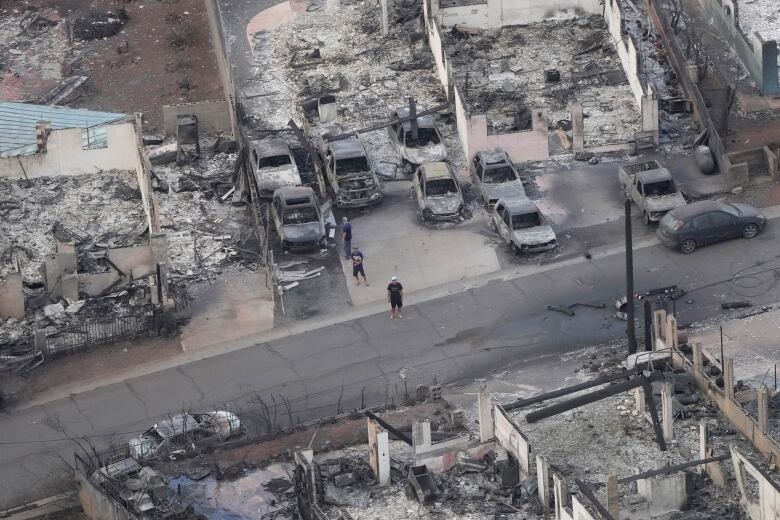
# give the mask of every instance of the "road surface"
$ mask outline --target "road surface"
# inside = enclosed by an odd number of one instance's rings
[[[296,421],[325,416],[360,406],[400,400],[405,388],[413,390],[418,382],[431,382],[434,374],[440,383],[479,377],[505,366],[522,364],[543,366],[566,352],[623,337],[626,325],[609,316],[613,302],[624,286],[624,255],[617,253],[593,259],[582,258],[563,267],[495,283],[407,307],[402,320],[390,320],[384,312],[254,346],[0,416],[0,510],[59,490],[52,483],[65,474],[60,456],[70,461],[74,446],[45,423],[60,420],[71,436],[86,436],[100,446],[111,440],[122,442],[166,415],[187,408],[204,409],[227,406],[245,415],[251,425],[265,422],[258,396],[269,406],[280,402],[275,422],[283,426],[290,420],[282,400],[288,400]],[[777,283],[780,263],[777,247],[780,228],[771,227],[753,241],[738,240],[705,248],[687,257],[654,244],[640,249],[635,254],[637,291],[678,283],[689,292],[676,304],[680,323],[689,323],[719,315],[721,301],[749,299],[755,304],[776,302],[780,293]],[[608,306],[604,310],[578,306],[574,317],[547,310],[547,305],[567,305],[577,302],[602,302]]]

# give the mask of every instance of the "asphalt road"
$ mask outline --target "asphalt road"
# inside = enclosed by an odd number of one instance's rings
[[[284,426],[289,419],[283,399],[289,400],[295,420],[326,416],[361,406],[403,398],[405,380],[410,390],[420,381],[447,382],[483,376],[501,367],[520,364],[544,366],[545,362],[579,348],[623,337],[626,324],[609,317],[612,304],[624,285],[624,255],[615,254],[508,281],[499,282],[405,308],[403,320],[390,321],[386,313],[353,320],[215,357],[0,416],[0,510],[58,490],[52,483],[65,474],[60,456],[69,461],[75,446],[46,424],[58,418],[71,436],[86,436],[100,446],[109,441],[121,442],[168,414],[187,408],[229,407],[244,414],[251,423],[264,423],[257,395],[272,407],[273,396],[279,404],[275,422]],[[635,253],[637,291],[678,283],[689,293],[676,303],[680,323],[689,323],[719,315],[721,301],[749,299],[755,304],[776,302],[780,293],[777,282],[780,271],[777,248],[780,228],[771,228],[753,241],[739,240],[706,248],[687,257],[659,246],[648,246]],[[577,306],[574,317],[547,310],[547,305],[567,305],[577,302],[602,302],[608,306],[604,310]]]

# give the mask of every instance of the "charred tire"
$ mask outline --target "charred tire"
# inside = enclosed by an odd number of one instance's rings
[[[514,242],[510,242],[510,248],[511,252],[515,255],[519,255],[520,253],[520,249]]]
[[[748,224],[743,228],[742,233],[743,238],[748,239],[754,238],[758,234],[759,230],[757,224]]]
[[[680,245],[680,249],[683,254],[691,254],[696,250],[697,246],[696,241],[692,239],[688,239],[683,241]]]
[[[430,219],[433,215],[431,210],[426,208],[427,209],[422,210],[421,215],[421,219],[424,221],[430,220]]]

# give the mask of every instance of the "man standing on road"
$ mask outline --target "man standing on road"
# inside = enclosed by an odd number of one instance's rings
[[[387,299],[391,307],[391,319],[404,317],[400,314],[403,304],[403,285],[398,281],[396,276],[392,276],[391,281],[387,288]]]
[[[345,259],[350,260],[350,253],[352,249],[351,245],[352,235],[352,228],[351,223],[349,223],[348,219],[345,215],[342,219],[343,243]]]
[[[353,268],[353,276],[355,277],[358,287],[361,283],[360,282],[359,275],[362,275],[364,283],[368,287],[369,285],[366,278],[363,265],[364,255],[359,249],[357,245],[355,245],[352,251],[351,256]]]

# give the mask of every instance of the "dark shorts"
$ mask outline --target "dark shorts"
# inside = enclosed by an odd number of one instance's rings
[[[400,297],[391,297],[390,303],[391,307],[391,309],[395,310],[396,308],[400,309],[403,307],[402,298]]]
[[[356,277],[360,274],[364,276],[365,278],[365,274],[364,269],[362,264],[358,264],[360,265],[353,265],[353,276]]]

